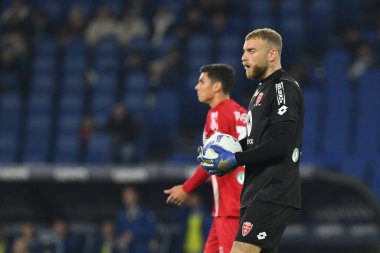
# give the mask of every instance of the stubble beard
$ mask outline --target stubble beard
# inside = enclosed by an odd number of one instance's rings
[[[248,79],[253,80],[260,80],[264,78],[266,72],[268,67],[266,66],[262,67],[258,66],[256,66],[251,69],[251,70],[246,71],[246,75]]]

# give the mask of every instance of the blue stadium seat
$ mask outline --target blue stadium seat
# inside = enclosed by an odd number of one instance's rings
[[[27,123],[26,134],[26,138],[24,143],[23,156],[23,162],[47,162],[48,157],[50,149],[51,139],[51,119],[48,115],[40,114],[30,114]]]
[[[37,93],[32,93],[29,99],[28,104],[27,111],[28,115],[35,114],[43,114],[47,116],[50,115],[52,107],[53,96],[51,94]]]
[[[195,57],[204,55],[205,54],[209,54],[211,49],[211,43],[210,38],[206,35],[205,35],[200,34],[192,36],[187,42],[186,49],[186,55]]]
[[[265,27],[275,27],[275,19],[274,19],[272,14],[265,15],[259,14],[261,15],[251,15],[248,21],[248,25],[254,28],[251,30]],[[267,2],[269,2],[268,0]]]
[[[100,123],[101,122],[105,122],[105,121],[110,114],[111,112],[112,106],[115,100],[113,95],[103,94],[97,93],[99,94],[94,94],[91,101],[91,112],[96,121],[96,122]]]
[[[98,42],[95,49],[95,53],[97,57],[106,56],[117,56],[119,46],[117,41],[116,38],[110,37],[108,38],[102,39],[102,40]]]
[[[273,3],[272,1],[262,0],[252,0],[251,2],[250,0],[249,12],[252,16],[256,16],[260,15],[265,16],[271,15],[273,10]]]
[[[60,115],[71,115],[77,117],[81,116],[83,113],[84,102],[82,94],[70,93],[72,94],[66,94],[62,96],[60,101],[59,110]]]
[[[48,17],[49,21],[54,23],[58,25],[64,22],[64,11],[66,8],[65,3],[64,1],[56,0],[42,0],[40,1],[40,5],[39,7],[45,12]]]
[[[79,94],[83,94],[85,86],[85,80],[84,73],[65,73],[67,74],[63,77],[62,84],[62,88],[63,94],[74,94],[72,93]]]
[[[51,37],[46,37],[37,41],[35,45],[35,54],[38,56],[53,56],[56,54],[57,50],[57,42],[55,38]]]
[[[126,93],[129,94],[140,93],[144,93],[147,91],[148,85],[148,81],[149,83],[148,77],[146,73],[142,71],[134,71],[136,72],[131,72],[127,73],[127,74],[124,81],[124,88]]]
[[[67,135],[63,134],[57,136],[57,140],[56,144],[54,161],[57,163],[72,164],[73,164],[77,163],[79,158],[80,144],[80,140],[78,135],[73,134],[69,134]]]
[[[180,39],[177,37],[173,35],[168,35],[163,37],[161,42],[159,46],[156,50],[157,51],[156,54],[158,57],[164,57],[164,56],[168,49],[180,46]],[[145,48],[144,52],[146,50]],[[128,48],[130,47],[129,45]],[[141,51],[141,48],[140,49]]]
[[[304,52],[303,51],[303,46],[305,42],[304,40],[306,36],[305,35],[305,29],[303,20],[302,16],[298,16],[294,15],[295,16],[285,17],[280,20],[279,29],[282,36],[283,42],[283,47],[282,54],[283,52],[282,62],[285,67],[297,63],[302,56]],[[295,47],[298,50],[294,50]]]
[[[350,107],[352,104],[349,90],[342,89],[339,93],[327,93],[324,99],[327,101],[324,101],[325,108],[324,109],[324,120],[322,142],[323,153],[326,160],[324,161],[329,165],[335,165],[348,154],[349,141],[351,137],[349,130],[351,115],[352,115]],[[337,97],[339,96],[339,102],[337,98]]]
[[[103,54],[102,55],[98,55],[95,59],[94,65],[95,63],[95,69],[98,71],[114,71],[118,69],[119,67],[119,60],[117,55],[109,54],[110,55]]]
[[[380,179],[380,159],[379,159],[372,164],[373,169],[373,173],[371,178],[370,181],[369,185],[372,191],[375,195],[375,196],[378,201],[379,204],[380,200],[380,183],[379,185]]]
[[[118,81],[118,77],[116,72],[107,72],[109,71],[103,72],[103,71],[97,73],[97,80],[93,88],[95,94],[110,94],[114,95],[115,93]]]
[[[189,55],[187,57],[187,64],[186,69],[189,74],[193,74],[194,73],[199,74],[199,71],[200,67],[211,62],[211,59],[210,52],[205,53],[203,54],[197,55],[199,54]]]
[[[125,94],[124,99],[124,103],[129,113],[137,120],[141,123],[143,123],[144,122],[146,118],[147,106],[146,98],[146,94],[141,93],[138,93],[134,94]]]
[[[236,57],[240,60],[239,54],[241,54],[242,50],[243,42],[241,36],[237,34],[229,34],[224,36],[223,36],[220,41],[220,45],[219,52],[222,53],[231,53],[236,54],[235,57]]]
[[[279,2],[280,4],[280,10],[279,10],[281,18],[288,18],[294,15],[301,15],[303,11],[303,5],[304,1],[302,0],[286,0],[288,1],[283,1]]]
[[[304,90],[303,93],[304,94],[305,112],[303,140],[302,157],[302,163],[317,163],[320,156],[318,148],[319,141],[321,137],[321,133],[320,128],[321,127],[320,120],[321,101],[319,92],[314,90]]]
[[[20,130],[21,122],[21,96],[17,93],[6,93],[1,96],[0,102],[0,133],[5,134],[14,135],[18,135]]]
[[[32,78],[32,81],[31,86],[32,92],[43,94],[48,94],[50,95],[54,91],[56,84],[55,74],[48,72],[35,72]]]
[[[365,183],[368,183],[368,181],[370,177],[370,170],[369,163],[360,157],[354,156],[347,156],[339,162],[339,168],[340,172],[346,175],[354,177],[360,180]]]
[[[0,158],[0,163],[10,163],[14,162],[17,154],[19,141],[21,123],[21,99],[19,93],[13,93],[10,92],[2,94],[0,101]]]
[[[150,134],[150,146],[154,148],[168,149],[173,147],[175,141],[177,136],[179,117],[179,96],[177,92],[170,90],[162,90],[157,93],[156,97],[156,101],[149,118]],[[162,143],[165,143],[165,147],[163,147]]]
[[[380,93],[380,70],[372,70],[366,72],[359,81],[358,86],[358,91],[355,95],[356,108],[358,108],[356,121],[355,125],[356,129],[356,133],[354,145],[354,153],[358,156],[368,161],[372,161],[380,159],[380,114],[378,108],[380,108],[380,101],[378,97]]]
[[[324,63],[324,67],[326,71],[326,75],[328,91],[334,91],[338,92],[342,89],[348,89],[350,84],[347,75],[348,72],[349,56],[348,52],[342,49],[338,49],[336,50],[331,50],[326,53],[326,58]]]
[[[75,36],[77,37],[72,37],[67,43],[64,49],[64,54],[65,56],[84,55],[86,54],[87,46],[85,41],[83,37]]]
[[[58,136],[65,135],[65,136],[70,135],[78,135],[78,134],[80,130],[81,119],[82,119],[80,115],[69,115],[61,114],[58,120],[58,129],[57,134]]]
[[[56,69],[56,60],[54,55],[37,55],[34,57],[33,64],[33,71],[34,73],[39,72],[54,72]]]
[[[15,158],[17,150],[18,144],[18,140],[17,135],[11,135],[0,132],[0,164],[6,164],[15,162]]]
[[[86,56],[83,54],[76,54],[74,55],[66,55],[63,62],[63,66],[62,68],[64,75],[71,74],[84,74],[86,70],[87,65],[86,62]]]
[[[149,38],[139,37],[134,39],[129,42],[127,47],[125,48],[125,52],[126,54],[130,54],[131,52],[138,51],[142,53],[143,53],[146,57],[149,52],[150,46],[150,42]]]
[[[335,163],[344,158],[347,154],[351,136],[349,130],[352,113],[351,107],[353,99],[351,96],[350,85],[347,75],[348,54],[343,50],[333,50],[327,53],[324,65],[326,70],[326,86],[324,91],[323,102],[325,114],[323,132],[324,130],[323,143],[323,150],[327,163]]]
[[[111,135],[107,134],[98,133],[94,133],[93,135],[92,133],[87,149],[85,161],[88,163],[93,164],[102,164],[109,163],[111,159],[111,155],[110,153],[111,149],[112,141]]]
[[[314,49],[322,49],[327,46],[329,41],[330,35],[334,26],[333,25],[334,20],[333,9],[334,2],[329,0],[312,0],[310,3],[308,12],[310,13],[305,17],[308,29],[307,28],[308,40],[307,47]],[[322,36],[315,36],[315,34],[325,34]]]

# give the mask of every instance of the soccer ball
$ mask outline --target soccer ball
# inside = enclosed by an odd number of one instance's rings
[[[214,159],[218,157],[218,153],[217,153],[212,149],[208,148],[213,144],[216,144],[220,146],[226,150],[231,152],[233,153],[242,151],[242,148],[238,140],[234,137],[230,135],[221,133],[215,133],[207,140],[203,147],[203,157],[207,159]]]

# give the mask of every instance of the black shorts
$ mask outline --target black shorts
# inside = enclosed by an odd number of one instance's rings
[[[258,246],[263,249],[261,252],[277,253],[281,237],[289,221],[297,209],[268,202],[260,201],[254,201],[253,204],[240,210],[240,215],[239,226],[235,240],[238,241]]]

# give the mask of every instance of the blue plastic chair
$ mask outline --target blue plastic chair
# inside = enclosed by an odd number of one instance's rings
[[[80,141],[78,135],[73,134],[69,134],[67,135],[63,134],[57,136],[57,140],[55,150],[55,155],[54,160],[56,163],[73,164],[78,163],[80,147]]]
[[[94,133],[91,137],[90,141],[87,148],[86,155],[86,162],[92,164],[105,164],[110,162],[111,160],[111,148],[112,142],[110,134]]]

